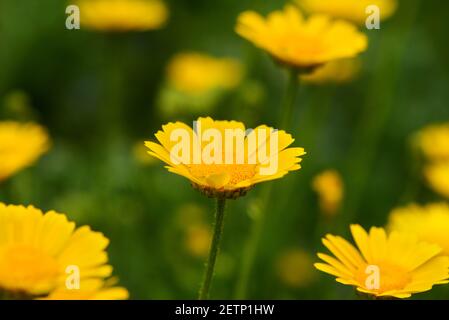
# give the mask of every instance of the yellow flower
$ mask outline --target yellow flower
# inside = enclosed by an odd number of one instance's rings
[[[45,129],[37,124],[29,123],[24,124],[11,121],[0,122],[0,182],[16,173],[20,170],[32,164],[43,154],[48,150],[50,144],[48,135]]]
[[[388,18],[394,14],[397,8],[397,0],[323,0],[296,0],[299,5],[308,13],[314,13],[326,14],[336,18],[339,18],[349,20],[361,25],[364,24],[368,16],[366,12],[366,8],[371,5],[376,5],[380,11],[380,16],[382,20]]]
[[[75,223],[68,221],[66,216],[52,211],[45,213],[31,206],[27,207],[10,205],[6,206],[0,202],[0,294],[12,297],[33,298],[45,298],[55,293],[70,290],[81,290],[77,293],[92,290],[91,281],[95,280],[99,281],[111,275],[112,267],[108,264],[108,257],[105,250],[110,241],[100,233],[91,231],[89,227],[85,226],[75,229]],[[79,279],[79,288],[77,284]]]
[[[351,244],[339,236],[327,235],[323,240],[323,244],[331,251],[335,258],[328,255],[319,253],[318,257],[326,263],[316,263],[315,267],[319,270],[337,277],[337,282],[356,287],[358,291],[375,297],[384,297],[407,298],[413,294],[430,290],[433,285],[447,283],[449,276],[449,257],[440,256],[441,249],[436,245],[418,241],[412,234],[393,232],[387,235],[384,229],[372,227],[368,234],[360,225],[351,225],[352,235],[357,245],[357,249]]]
[[[449,198],[449,161],[445,162],[439,162],[432,164],[426,166],[424,170],[424,174],[429,185],[434,191],[447,198]]]
[[[50,293],[51,294],[47,297],[43,299],[47,300],[125,300],[129,298],[129,294],[127,290],[121,287],[116,287],[108,286],[103,280],[97,279],[89,279],[82,282],[82,287],[78,290],[68,290],[64,288],[60,288]]]
[[[449,161],[449,123],[442,124],[437,124],[431,125],[423,129],[416,134],[415,140],[418,146],[421,150],[424,155],[430,160],[434,161],[447,160]]]
[[[318,175],[313,179],[312,186],[314,190],[318,194],[319,198],[319,203],[321,211],[325,214],[331,216],[336,214],[340,208],[344,193],[344,188],[342,179],[339,173],[335,170],[328,170],[323,172]]]
[[[445,203],[435,203],[422,206],[413,204],[402,208],[398,208],[392,211],[389,218],[389,229],[394,231],[405,232],[416,235],[420,240],[435,244],[441,247],[444,255],[449,255],[449,205]]]
[[[260,126],[246,134],[245,124],[235,121],[215,121],[208,117],[198,119],[195,130],[183,123],[179,122],[166,124],[155,135],[160,144],[149,141],[144,143],[150,149],[148,153],[166,163],[169,171],[185,177],[191,181],[193,186],[209,197],[226,198],[236,198],[243,195],[257,183],[281,178],[289,172],[300,169],[301,156],[305,154],[304,148],[287,148],[295,140],[284,131],[276,131],[266,126]],[[236,134],[236,144],[232,139],[226,139],[229,133]],[[260,155],[265,154],[266,158]],[[205,135],[210,135],[207,139]]]
[[[176,89],[187,94],[196,95],[203,94],[209,91],[219,89],[231,89],[237,86],[241,81],[243,72],[241,64],[236,60],[229,58],[215,58],[204,54],[193,52],[186,52],[175,55],[167,67],[167,74],[169,83]]]
[[[306,287],[308,285],[314,280],[314,275],[313,268],[311,268],[313,261],[312,257],[306,252],[302,250],[298,249],[290,249],[283,252],[279,257],[276,263],[276,267],[278,276],[282,282],[288,286],[296,288]]]
[[[167,20],[169,12],[163,1],[159,0],[78,0],[77,5],[79,6],[81,17],[81,25],[91,29],[102,31],[117,31],[121,32],[128,31],[143,31],[161,28]]]
[[[236,32],[257,46],[266,51],[278,61],[283,64],[301,69],[308,69],[316,67],[334,60],[354,57],[366,50],[368,41],[366,36],[357,30],[356,26],[344,21],[332,21],[329,17],[322,15],[313,15],[306,20],[298,9],[291,5],[287,5],[283,11],[274,11],[265,19],[257,13],[252,11],[243,12],[238,18]]]
[[[360,60],[356,59],[342,59],[330,62],[316,69],[310,74],[301,74],[300,79],[305,82],[308,83],[320,85],[321,84],[334,83],[339,84],[351,82],[358,74],[360,70],[361,66]]]

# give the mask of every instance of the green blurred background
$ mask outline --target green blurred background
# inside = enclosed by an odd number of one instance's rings
[[[190,252],[187,239],[193,225],[211,226],[214,203],[193,190],[186,179],[169,173],[157,162],[147,165],[135,159],[135,145],[149,139],[167,121],[180,120],[190,123],[199,115],[238,120],[253,128],[262,123],[275,126],[287,78],[286,71],[277,67],[267,55],[237,36],[233,30],[237,15],[244,10],[251,9],[264,13],[281,8],[283,3],[273,0],[166,0],[170,10],[170,21],[164,29],[146,32],[113,34],[86,30],[70,31],[65,28],[65,2],[58,0],[0,0],[0,119],[35,120],[48,128],[53,142],[52,150],[36,164],[0,185],[0,200],[7,203],[34,205],[45,210],[53,209],[65,213],[79,224],[88,224],[111,239],[110,259],[121,284],[129,289],[132,299],[196,299],[206,257]],[[316,299],[355,298],[354,290],[336,283],[333,278],[314,270],[315,252],[324,250],[319,238],[329,231],[349,237],[348,223],[359,223],[366,227],[384,225],[389,212],[393,207],[413,201],[424,202],[439,200],[423,183],[415,168],[409,148],[409,138],[412,133],[429,123],[449,120],[449,68],[448,21],[449,1],[402,0],[397,14],[382,24],[380,30],[365,31],[370,38],[369,49],[363,56],[363,70],[356,82],[342,86],[301,86],[293,126],[289,130],[296,139],[295,145],[304,147],[308,153],[303,162],[303,169],[273,183],[274,195],[263,228],[247,296],[254,299]],[[165,74],[165,65],[174,54],[188,50],[238,58],[246,67],[246,77],[241,86],[225,95],[215,107],[200,114],[169,115],[156,107]],[[237,287],[243,252],[260,199],[262,187],[258,186],[244,198],[229,202],[223,243],[211,294],[212,298],[233,298]],[[311,188],[312,177],[327,168],[336,168],[342,173],[346,188],[345,204],[339,215],[329,222],[320,215],[316,196]],[[303,262],[290,265],[282,257],[292,250],[305,252]],[[449,298],[449,289],[442,287],[417,298]],[[302,276],[292,282],[285,279],[292,269]]]

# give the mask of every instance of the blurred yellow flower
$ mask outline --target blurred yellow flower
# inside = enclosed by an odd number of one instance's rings
[[[78,0],[76,4],[79,6],[81,18],[81,25],[91,29],[102,31],[116,31],[120,32],[131,31],[143,31],[162,28],[168,19],[169,12],[163,1],[159,0]]]
[[[340,174],[335,170],[327,170],[317,175],[313,180],[312,185],[314,191],[318,194],[320,210],[325,214],[331,216],[335,215],[340,208],[343,199],[344,193],[344,187],[342,179]]]
[[[108,286],[103,280],[97,279],[87,279],[82,282],[82,287],[78,290],[70,290],[63,288],[59,288],[49,294],[51,295],[43,299],[47,300],[125,300],[129,298],[129,293],[125,288],[119,287]]]
[[[316,69],[310,74],[301,74],[300,79],[306,83],[315,84],[319,85],[331,83],[340,84],[351,82],[358,75],[361,68],[361,64],[360,60],[356,59],[340,59],[328,63]]]
[[[49,149],[49,137],[46,130],[42,127],[33,123],[22,123],[10,121],[2,121],[0,125],[0,182],[16,173],[20,170],[32,164],[43,154]]]
[[[198,257],[205,257],[209,252],[212,236],[212,232],[208,225],[204,224],[195,224],[188,227],[185,232],[185,247],[189,253],[193,256]]]
[[[427,165],[424,170],[424,174],[428,184],[433,190],[446,198],[449,198],[449,161],[444,162],[439,162]]]
[[[298,249],[290,249],[283,252],[278,258],[276,262],[276,268],[278,276],[282,283],[290,287],[299,288],[308,286],[315,278],[315,274],[312,267],[313,261],[312,257],[306,252],[302,250]]]
[[[334,60],[354,57],[366,50],[368,43],[367,37],[363,33],[359,32],[355,26],[345,21],[332,21],[330,17],[322,15],[314,15],[305,20],[302,14],[295,6],[287,5],[283,11],[272,12],[266,19],[256,12],[248,11],[240,14],[236,28],[237,33],[270,54],[276,60],[283,64],[301,69],[308,69],[316,67]]]
[[[323,244],[331,251],[335,258],[328,255],[319,253],[318,257],[326,263],[316,263],[315,267],[319,270],[337,277],[337,282],[356,287],[358,291],[374,297],[384,297],[407,298],[413,294],[430,290],[434,285],[446,283],[449,278],[449,257],[438,255],[442,252],[439,246],[420,241],[411,234],[405,233],[393,232],[387,235],[384,229],[372,227],[368,234],[360,225],[351,225],[352,235],[357,245],[357,249],[351,244],[339,236],[327,235],[323,240]]]
[[[416,143],[426,158],[432,161],[449,160],[449,123],[445,123],[441,124],[435,124],[427,126],[416,134],[415,139]]]
[[[148,153],[166,163],[169,171],[189,179],[194,187],[204,194],[210,197],[234,199],[243,195],[257,183],[281,178],[289,172],[300,169],[301,156],[305,154],[304,148],[288,148],[294,141],[291,135],[283,131],[277,131],[266,126],[260,126],[248,133],[243,123],[234,121],[216,121],[209,117],[197,119],[195,131],[186,124],[179,122],[166,124],[155,135],[160,144],[149,141],[144,143],[150,149]],[[230,130],[232,134],[239,132],[243,146],[233,142],[229,145],[226,141]],[[276,145],[275,150],[271,150],[264,160],[256,156],[271,148],[271,144]],[[184,149],[190,150],[187,155],[178,156],[180,145]],[[266,166],[275,163],[274,172],[268,173]],[[205,132],[210,135],[210,144],[203,141]],[[213,157],[205,162],[204,155]],[[180,137],[187,139],[177,143]],[[217,156],[223,161],[215,162]],[[236,159],[242,155],[241,163]],[[218,144],[220,150],[214,150]],[[195,160],[196,155],[202,158]],[[254,164],[249,160],[254,158]],[[202,132],[197,132],[200,127]],[[187,145],[182,144],[187,141]],[[225,161],[230,158],[230,162]],[[226,146],[230,146],[229,150]]]
[[[404,207],[395,209],[390,213],[388,228],[393,231],[405,232],[416,235],[420,240],[439,245],[443,249],[442,253],[445,255],[449,255],[449,205],[446,203],[434,203],[423,206],[414,204]]]
[[[382,20],[388,18],[394,14],[398,6],[397,0],[323,0],[296,0],[300,7],[309,13],[316,14],[316,13],[329,15],[333,17],[349,20],[361,25],[364,24],[368,16],[366,12],[367,7],[374,5],[378,7],[380,11],[380,16]]]
[[[44,214],[42,211],[31,206],[28,207],[0,204],[0,291],[3,295],[26,298],[44,298],[56,292],[61,292],[67,290],[79,290],[83,291],[92,289],[89,283],[94,279],[101,280],[111,275],[112,267],[108,264],[108,257],[105,250],[109,243],[108,239],[98,232],[94,232],[86,225],[75,230],[75,223],[68,221],[66,215],[50,211]]]
[[[167,68],[167,75],[169,83],[176,89],[187,94],[196,95],[203,94],[209,91],[219,89],[231,89],[235,87],[241,82],[243,73],[241,64],[237,60],[230,58],[216,58],[203,54],[195,52],[186,52],[175,55],[170,62]]]

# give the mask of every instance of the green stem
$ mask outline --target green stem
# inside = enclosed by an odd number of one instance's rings
[[[199,295],[199,300],[207,300],[209,297],[211,284],[213,276],[217,255],[218,253],[224,226],[225,205],[226,199],[224,198],[217,198],[217,202],[215,220],[213,237],[210,249],[208,260],[206,265],[206,269],[204,279]]]
[[[265,187],[263,192],[259,215],[255,219],[251,228],[250,234],[246,244],[242,258],[242,263],[235,293],[235,299],[245,299],[247,294],[250,275],[254,264],[266,219],[266,215],[271,200],[272,190],[272,182]],[[281,119],[279,125],[279,129],[287,129],[288,126],[292,118],[294,111],[295,102],[299,86],[298,71],[292,68],[289,72],[289,78],[286,92],[281,109]]]

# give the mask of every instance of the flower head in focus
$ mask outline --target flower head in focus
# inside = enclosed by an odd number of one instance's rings
[[[81,25],[91,29],[102,31],[124,32],[131,31],[144,31],[156,29],[163,27],[167,20],[169,13],[168,9],[162,0],[78,0],[76,4],[79,6],[81,14]]]
[[[303,82],[317,85],[328,84],[342,84],[350,82],[356,78],[361,68],[361,61],[357,59],[340,59],[328,63],[316,69],[312,72],[308,74],[301,74],[300,78]]]
[[[318,193],[320,210],[325,214],[329,216],[335,215],[338,211],[341,205],[343,199],[344,193],[344,187],[342,179],[340,174],[335,170],[326,170],[318,175],[313,179],[312,186],[317,195]]]
[[[333,21],[330,17],[323,15],[313,15],[306,19],[294,5],[287,5],[283,11],[277,11],[270,13],[266,19],[256,12],[250,11],[243,12],[238,18],[236,32],[241,36],[267,52],[276,60],[282,64],[302,70],[309,70],[335,60],[354,57],[366,50],[368,43],[367,37],[348,21]]]
[[[351,225],[351,231],[357,248],[339,236],[328,235],[323,239],[323,243],[335,257],[319,252],[318,257],[325,263],[316,263],[315,267],[319,270],[337,277],[337,282],[356,287],[359,292],[378,298],[386,297],[407,298],[413,294],[430,290],[434,285],[447,283],[449,278],[449,257],[440,256],[441,250],[439,246],[420,241],[413,235],[406,233],[393,232],[387,235],[384,229],[372,227],[368,234],[360,225]]]
[[[68,221],[66,215],[50,211],[45,213],[31,206],[27,207],[22,206],[6,205],[0,202],[0,293],[4,296],[30,299],[51,297],[58,293],[71,291],[72,295],[83,295],[80,293],[99,293],[100,286],[94,290],[92,283],[101,281],[111,275],[113,269],[108,263],[108,257],[105,250],[110,241],[100,233],[92,231],[87,225],[76,229],[74,223]],[[124,293],[125,289],[114,288]]]
[[[208,117],[197,119],[195,130],[183,123],[179,122],[166,124],[155,135],[159,143],[148,141],[144,143],[149,149],[149,154],[165,162],[169,171],[189,179],[194,187],[209,197],[234,199],[244,194],[257,183],[281,178],[289,172],[300,169],[301,156],[305,154],[304,148],[287,148],[294,140],[292,136],[283,131],[277,131],[266,126],[259,126],[248,133],[243,123],[232,121],[217,121]]]
[[[31,165],[42,155],[49,149],[50,143],[47,131],[39,125],[32,123],[22,123],[10,121],[2,121],[0,125],[0,182],[5,179],[13,175],[22,169]]]
[[[326,14],[333,17],[348,20],[363,26],[368,16],[367,9],[369,6],[374,5],[378,7],[380,12],[380,16],[382,20],[387,19],[395,13],[398,4],[396,0],[322,0],[296,0],[299,6],[309,13],[314,14]]]
[[[428,164],[424,169],[424,175],[426,179],[429,186],[436,192],[442,196],[449,199],[449,161],[445,161],[443,162],[439,162]]]
[[[388,226],[389,230],[409,233],[417,236],[420,240],[435,244],[441,247],[444,255],[449,255],[449,205],[446,203],[435,203],[422,206],[414,204],[408,206],[395,209],[390,214]]]

